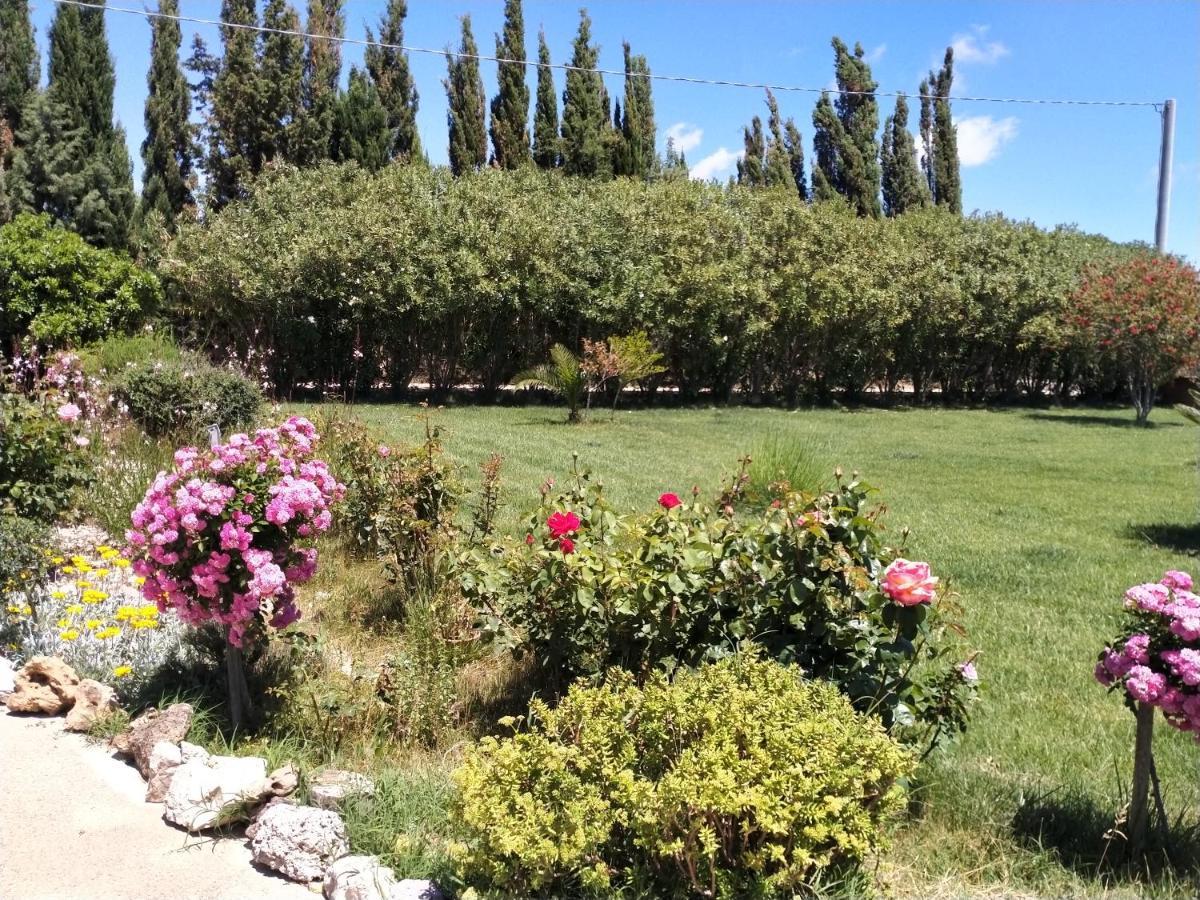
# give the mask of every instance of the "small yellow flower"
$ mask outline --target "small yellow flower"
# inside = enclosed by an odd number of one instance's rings
[[[133,671],[131,667],[127,665],[119,665],[112,671],[115,678],[122,678],[131,675]]]
[[[145,577],[140,575],[134,577],[134,582],[136,586],[141,587],[145,582]]]
[[[159,623],[155,620],[141,619],[135,619],[130,622],[131,626],[136,630],[149,629],[155,629],[159,627]]]
[[[61,556],[56,556],[51,560],[53,564],[57,565],[61,565],[65,562],[65,558]]]
[[[99,568],[94,570],[94,574],[98,577],[103,578],[109,576],[110,570],[106,568]]]
[[[60,591],[55,591],[50,594],[53,599],[60,600],[65,599],[67,595],[66,592]]]
[[[110,638],[116,637],[121,634],[121,629],[114,626],[110,626],[95,632],[95,637],[99,640],[106,640]]]
[[[60,570],[65,574],[73,574],[76,572],[76,568],[74,566],[66,565]]]
[[[84,612],[84,606],[80,604],[71,604],[64,608],[65,612],[72,615],[78,614]]]
[[[103,621],[99,619],[90,619],[85,622],[87,630],[94,630],[100,627],[103,623]]]
[[[74,629],[67,629],[59,634],[60,639],[66,641],[74,641],[79,637],[79,633]]]
[[[142,617],[155,618],[160,614],[157,606],[153,604],[148,604],[138,608],[138,614]]]
[[[83,602],[89,604],[96,604],[108,598],[108,593],[97,589],[88,589],[83,592],[82,597]]]
[[[67,628],[70,624],[70,620],[67,618],[59,618],[56,623],[56,627],[63,629]]]
[[[129,568],[131,564],[130,560],[123,558],[119,558],[114,560],[113,564],[116,568],[120,569],[124,569]]]
[[[79,579],[81,580],[76,580],[75,584],[78,588],[85,589],[92,587],[92,583],[90,581]]]

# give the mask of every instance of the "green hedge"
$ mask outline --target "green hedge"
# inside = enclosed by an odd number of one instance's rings
[[[454,180],[445,170],[390,166],[374,176],[346,166],[274,174],[260,183],[252,197],[179,232],[160,266],[170,285],[174,315],[201,342],[219,334],[216,350],[264,359],[280,390],[299,383],[368,385],[379,379],[403,384],[419,373],[441,388],[469,381],[492,389],[543,356],[555,340],[577,348],[581,338],[646,331],[665,357],[665,381],[678,385],[686,397],[708,390],[722,397],[736,390],[788,400],[911,384],[921,398],[938,389],[954,396],[1013,396],[1025,391],[1104,392],[1118,381],[1072,332],[1065,314],[1085,266],[1137,251],[1066,228],[1048,231],[997,216],[957,217],[935,208],[890,220],[858,219],[838,204],[803,205],[792,192],[724,187],[687,181],[580,180],[536,171],[482,173]]]

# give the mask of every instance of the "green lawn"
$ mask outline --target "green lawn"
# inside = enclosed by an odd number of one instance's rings
[[[777,411],[740,408],[630,411],[569,427],[558,408],[466,407],[438,410],[449,452],[472,470],[493,449],[503,455],[508,524],[532,505],[540,482],[569,472],[573,451],[602,478],[616,503],[650,507],[664,489],[683,493],[695,484],[708,494],[765,433],[795,433],[817,448],[829,466],[857,469],[881,491],[891,529],[912,528],[909,555],[929,560],[960,596],[984,686],[968,735],[929,767],[923,817],[902,835],[894,857],[900,882],[946,883],[945,896],[954,896],[975,882],[1059,895],[1101,890],[1087,875],[1088,855],[1099,852],[1099,832],[1110,825],[1131,766],[1132,716],[1091,679],[1096,653],[1118,622],[1124,588],[1178,567],[1200,575],[1200,560],[1187,554],[1200,544],[1199,432],[1165,409],[1154,413],[1152,429],[1133,428],[1130,410],[948,410]],[[1196,818],[1200,747],[1159,723],[1156,758],[1169,810]],[[359,405],[355,413],[398,441],[415,442],[420,435],[419,410],[409,405]],[[1196,895],[1177,873],[1157,882],[1162,893]],[[1082,854],[1073,870],[1065,863],[1078,850]]]

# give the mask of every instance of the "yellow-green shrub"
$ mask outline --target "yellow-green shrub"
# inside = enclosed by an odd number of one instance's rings
[[[680,673],[671,681],[659,674],[639,688],[628,673],[613,671],[602,686],[579,681],[554,710],[534,700],[527,728],[503,739],[485,738],[469,753],[455,776],[460,793],[454,810],[464,838],[455,852],[461,875],[469,883],[519,895],[562,896],[575,892],[636,890],[658,897],[768,897],[798,889],[826,870],[848,870],[883,842],[882,823],[903,801],[898,781],[912,770],[912,756],[887,736],[878,722],[856,712],[832,684],[804,680],[797,669],[744,654]]]

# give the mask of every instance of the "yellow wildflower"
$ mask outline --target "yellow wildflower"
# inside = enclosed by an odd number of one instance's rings
[[[61,556],[56,556],[51,560],[53,564],[57,565],[61,565],[65,562],[65,558]]]
[[[70,624],[70,620],[67,618],[59,618],[56,623],[56,627],[63,629],[67,628]]]
[[[100,640],[105,640],[110,638],[119,636],[121,633],[121,629],[114,626],[110,626],[96,632],[95,633],[95,637]]]
[[[69,629],[60,633],[59,638],[65,641],[74,641],[79,637],[79,633],[74,629]]]
[[[89,630],[94,630],[100,627],[103,623],[103,621],[99,619],[88,619],[86,622],[86,628]]]
[[[75,567],[68,565],[62,567],[61,571],[65,574],[74,574],[76,571]]]
[[[84,589],[89,588],[93,586],[90,581],[79,579],[81,580],[76,580],[75,585],[79,588]]]
[[[134,577],[134,582],[136,586],[141,587],[145,582],[145,577],[140,575]]]
[[[81,613],[85,610],[82,604],[71,604],[64,608],[65,612],[72,615]]]
[[[93,604],[98,603],[109,597],[108,593],[97,589],[86,589],[81,596],[84,603]]]
[[[55,591],[50,594],[53,599],[60,600],[65,599],[67,595],[64,591]]]
[[[130,622],[131,626],[136,630],[147,629],[155,629],[159,627],[159,624],[157,620],[144,619],[135,619]]]
[[[114,566],[119,569],[124,569],[129,568],[131,564],[130,560],[123,558],[118,558],[113,561]]]
[[[112,671],[115,678],[122,678],[131,675],[133,670],[129,665],[119,665]]]
[[[138,612],[138,608],[127,605],[119,606],[115,614],[115,619],[118,621],[123,621],[137,616]]]
[[[109,575],[110,570],[106,568],[101,568],[94,570],[94,574],[98,577],[103,578]]]
[[[160,614],[157,606],[153,604],[148,604],[138,608],[138,614],[143,617],[155,618]]]

